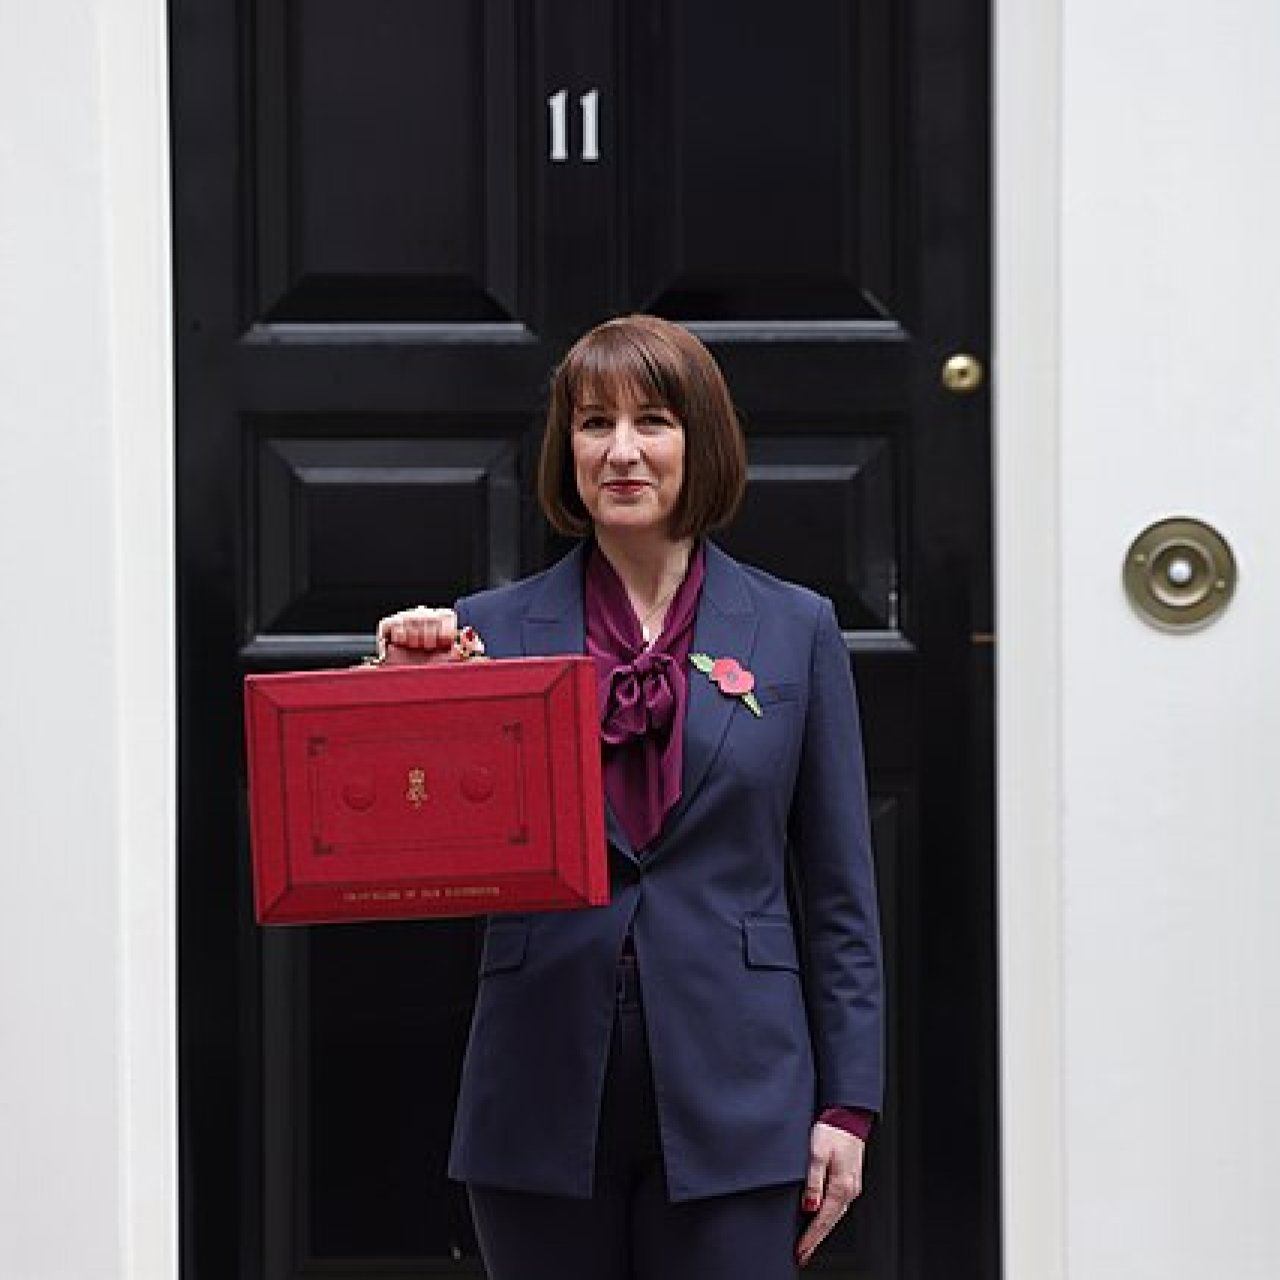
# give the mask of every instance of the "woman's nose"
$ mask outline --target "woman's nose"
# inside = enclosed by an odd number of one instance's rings
[[[638,437],[632,424],[625,418],[616,422],[609,444],[608,457],[610,462],[616,464],[634,462],[639,457]]]

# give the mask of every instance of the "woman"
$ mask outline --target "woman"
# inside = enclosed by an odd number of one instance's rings
[[[380,640],[444,655],[462,626],[475,626],[490,657],[589,652],[599,680],[613,901],[607,908],[489,919],[480,988],[461,1088],[449,1171],[467,1184],[490,1280],[736,1280],[793,1277],[860,1191],[866,1130],[881,1101],[881,969],[859,726],[846,651],[829,601],[732,560],[705,537],[732,517],[745,487],[745,446],[725,383],[710,353],[683,328],[649,316],[611,320],[580,338],[554,375],[540,465],[539,498],[553,526],[583,542],[549,571],[442,609],[412,609],[380,621]],[[787,893],[789,851],[800,885],[794,918]]]

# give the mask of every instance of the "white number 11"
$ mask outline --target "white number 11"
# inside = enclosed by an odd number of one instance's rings
[[[569,160],[567,107],[568,101],[568,90],[561,89],[548,97],[550,132],[549,159],[554,162],[565,162]],[[582,120],[582,142],[580,158],[583,162],[596,162],[600,160],[599,143],[599,91],[593,88],[579,98]]]

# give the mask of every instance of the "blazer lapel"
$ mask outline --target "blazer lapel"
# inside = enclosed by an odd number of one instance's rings
[[[750,598],[740,566],[710,541],[706,545],[705,574],[690,653],[703,653],[713,658],[734,657],[744,666],[750,666],[758,629],[758,618]],[[664,838],[693,801],[718,753],[739,700],[726,695],[706,676],[690,666],[684,736],[681,799],[664,824]]]
[[[580,543],[550,570],[522,621],[522,645],[525,656],[535,656],[585,653],[584,578],[586,543]],[[609,843],[634,862],[637,855],[606,798],[605,802],[606,832]]]
[[[581,543],[551,568],[522,619],[522,646],[525,656],[543,656],[585,653],[585,632],[583,590],[583,566],[585,546]]]

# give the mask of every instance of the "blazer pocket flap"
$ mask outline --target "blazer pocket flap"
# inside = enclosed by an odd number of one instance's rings
[[[753,917],[743,921],[746,962],[750,967],[798,970],[799,966],[795,936],[791,921],[785,918]]]
[[[485,936],[479,973],[482,977],[492,973],[519,968],[525,961],[529,930],[527,922],[501,921],[488,924]]]

